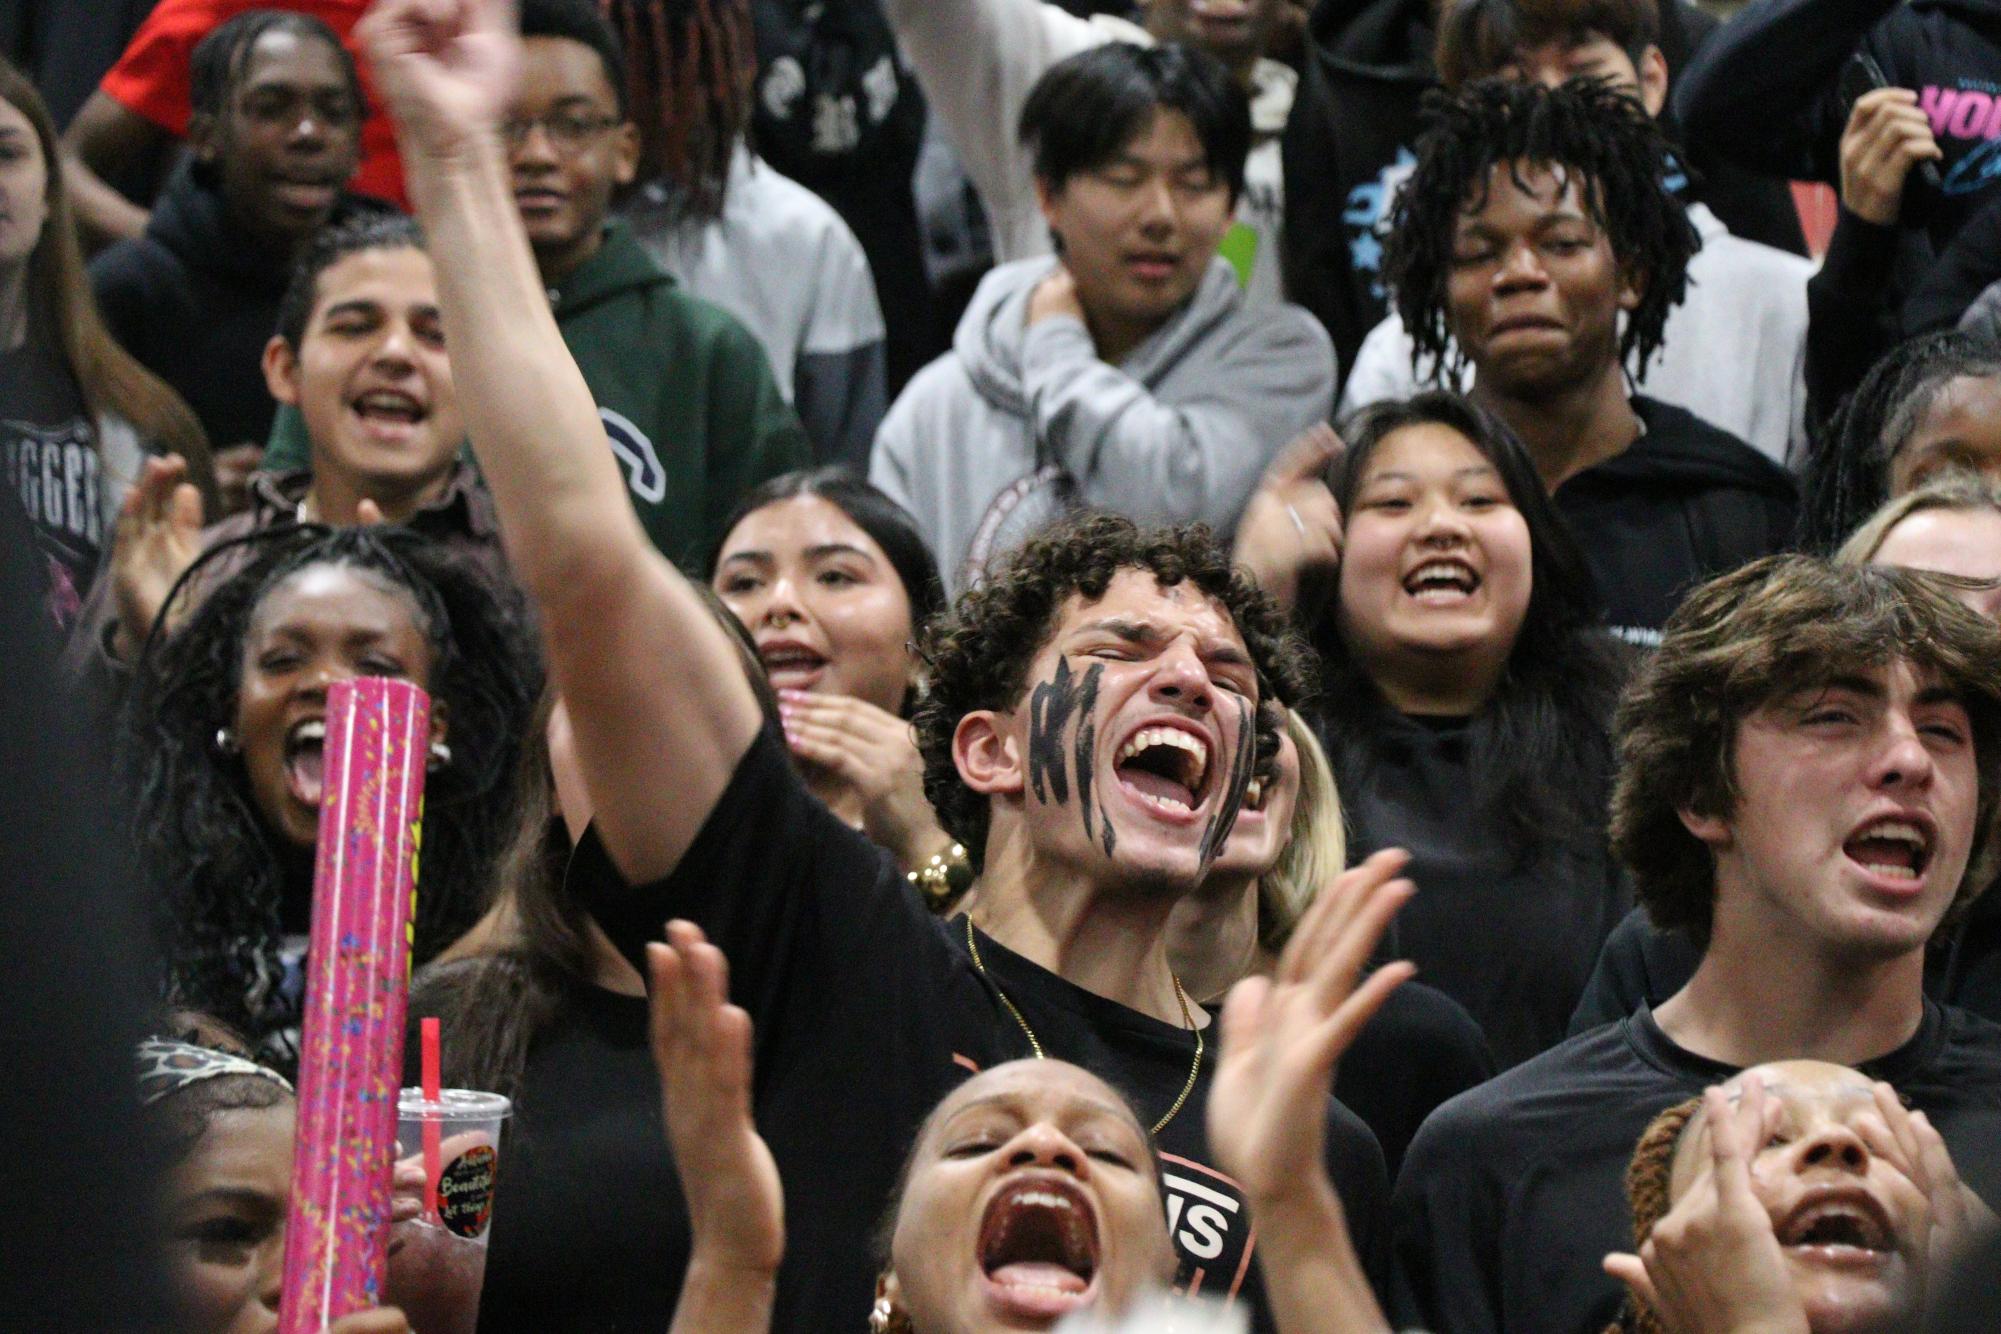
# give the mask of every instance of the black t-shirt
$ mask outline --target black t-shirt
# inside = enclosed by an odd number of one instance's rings
[[[1631,1247],[1630,1214],[1622,1183],[1635,1144],[1654,1115],[1737,1072],[1676,1046],[1643,1008],[1632,1017],[1567,1042],[1442,1107],[1421,1129],[1405,1160],[1396,1193],[1396,1243],[1401,1316],[1441,1334],[1511,1331],[1538,1334],[1596,1334],[1618,1316],[1624,1289],[1600,1269],[1604,1254]],[[2001,1026],[1927,1001],[1919,1031],[1898,1050],[1860,1067],[1870,1077],[1888,1081],[1931,1118],[1956,1155],[1990,1139],[2001,1124]]]
[[[647,1002],[577,982],[566,987],[556,1013],[529,1049],[514,1114],[504,1137],[479,1323],[480,1334],[667,1330],[690,1247],[687,1213],[662,1126],[659,1080],[651,1060]]]
[[[1436,988],[1412,980],[1397,988],[1339,1061],[1333,1088],[1336,1098],[1362,1119],[1376,1136],[1393,1180],[1410,1142],[1426,1118],[1446,1101],[1492,1078],[1497,1066],[1480,1028],[1464,1007]]]
[[[732,998],[749,1012],[755,1025],[755,1115],[784,1179],[788,1236],[773,1329],[851,1331],[867,1317],[876,1270],[870,1243],[920,1122],[942,1097],[972,1072],[1033,1053],[994,989],[1003,988],[1050,1055],[1088,1067],[1126,1094],[1149,1125],[1167,1111],[1185,1084],[1196,1046],[1192,1034],[1085,991],[983,937],[979,946],[992,980],[977,974],[964,947],[965,921],[940,922],[927,913],[887,855],[831,815],[804,789],[774,732],[757,738],[692,846],[665,881],[627,888],[593,834],[587,834],[571,863],[568,888],[634,962],[672,916],[697,922],[730,960]],[[1188,1103],[1156,1137],[1168,1189],[1169,1226],[1182,1262],[1176,1286],[1212,1297],[1244,1294],[1257,1328],[1271,1329],[1251,1262],[1255,1235],[1236,1184],[1212,1165],[1203,1111],[1214,1064],[1214,1034]],[[1387,1271],[1387,1185],[1380,1150],[1362,1122],[1329,1098],[1328,1163],[1365,1265],[1379,1281]]]
[[[1459,1002],[1477,1020],[1500,1067],[1515,1065],[1560,1041],[1604,940],[1632,902],[1630,891],[1601,839],[1583,852],[1550,842],[1517,857],[1504,831],[1468,812],[1467,794],[1478,789],[1471,768],[1469,720],[1417,719],[1385,711],[1384,726],[1373,736],[1367,780],[1342,782],[1356,858],[1395,846],[1413,854],[1407,874],[1421,889],[1393,921],[1382,952],[1418,963],[1423,980]]]
[[[38,543],[48,563],[49,605],[59,627],[67,629],[75,619],[97,573],[104,546],[101,462],[95,430],[75,378],[61,359],[31,343],[0,353],[0,460],[35,529]]]

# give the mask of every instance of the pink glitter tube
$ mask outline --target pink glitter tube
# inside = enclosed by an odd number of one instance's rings
[[[380,1304],[388,1233],[425,769],[429,737],[429,696],[400,680],[361,678],[331,685],[325,722],[323,797],[318,837],[300,1067],[298,1116],[284,1262],[280,1334],[308,1334],[341,1316]]]

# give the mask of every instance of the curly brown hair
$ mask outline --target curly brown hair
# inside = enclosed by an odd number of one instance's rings
[[[924,628],[920,650],[928,668],[928,683],[912,719],[925,769],[925,791],[947,832],[966,849],[975,868],[982,866],[990,813],[989,799],[963,783],[953,757],[953,737],[960,720],[971,711],[1012,709],[1024,696],[1029,666],[1051,635],[1068,598],[1102,599],[1115,574],[1128,569],[1148,571],[1164,586],[1190,582],[1229,613],[1257,668],[1260,702],[1257,719],[1258,756],[1264,765],[1276,751],[1280,716],[1272,703],[1295,706],[1311,693],[1314,677],[1310,655],[1272,599],[1231,564],[1228,551],[1203,524],[1145,529],[1118,515],[1089,513],[1061,522],[1026,543]]]
[[[1674,1157],[1685,1131],[1704,1104],[1700,1096],[1668,1106],[1651,1121],[1638,1141],[1624,1180],[1632,1221],[1634,1253],[1638,1253],[1671,1206],[1670,1190]],[[1603,1334],[1665,1334],[1665,1327],[1656,1312],[1630,1296],[1620,1318]]]
[[[1738,727],[1751,713],[1852,672],[1901,660],[1938,677],[1963,702],[1971,721],[1978,776],[1976,820],[1968,867],[1947,920],[1952,921],[1988,882],[2001,764],[2001,628],[1959,603],[1936,576],[1889,567],[1840,565],[1815,556],[1785,555],[1763,558],[1695,589],[1668,620],[1660,647],[1627,690],[1617,716],[1619,767],[1612,798],[1611,833],[1614,851],[1632,872],[1640,900],[1656,928],[1681,930],[1706,943],[1715,894],[1713,854],[1683,824],[1680,811],[1728,816],[1738,795],[1732,759]]]

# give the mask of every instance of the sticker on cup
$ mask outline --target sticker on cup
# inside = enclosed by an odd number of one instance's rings
[[[456,1158],[441,1171],[438,1189],[439,1219],[447,1229],[460,1237],[475,1238],[483,1234],[491,1215],[497,1164],[497,1152],[489,1145],[475,1145]]]

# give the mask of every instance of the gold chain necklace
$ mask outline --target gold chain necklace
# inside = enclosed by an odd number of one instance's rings
[[[1197,1042],[1194,1059],[1183,1087],[1167,1112],[1150,1127],[1150,1134],[1157,1135],[1182,1109],[1193,1089],[1198,1076],[1204,1051],[1204,1040],[1201,1029],[1194,1024],[1190,1004],[1178,977],[1169,972],[1185,1024],[1193,1033]],[[1002,1003],[1025,1034],[1036,1059],[1046,1059],[1046,1053],[1027,1021],[1005,992],[989,973],[980,955],[970,914],[966,918],[968,948],[977,972],[992,987]]]

